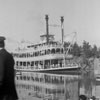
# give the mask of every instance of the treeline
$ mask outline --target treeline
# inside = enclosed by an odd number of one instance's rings
[[[95,57],[99,57],[100,55],[100,48],[96,48],[98,47],[95,45],[92,46],[88,43],[90,42],[83,41],[82,45],[80,47],[77,43],[76,41],[72,46],[71,44],[71,48],[69,52],[71,53],[69,54],[73,54],[72,55],[77,57],[84,56],[86,58]],[[68,46],[69,43],[65,43],[65,47]]]

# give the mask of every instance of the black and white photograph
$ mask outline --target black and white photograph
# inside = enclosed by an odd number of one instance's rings
[[[0,100],[100,100],[100,0],[0,0]]]

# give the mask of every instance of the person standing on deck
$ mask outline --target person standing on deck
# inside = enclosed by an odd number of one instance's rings
[[[5,48],[5,41],[4,43],[5,37],[1,37],[0,35],[0,100],[17,100],[18,98],[15,86],[14,77],[15,79],[14,66],[14,61],[13,57]]]

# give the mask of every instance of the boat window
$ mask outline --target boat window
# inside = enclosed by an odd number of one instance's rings
[[[57,48],[56,51],[56,53],[60,53],[60,48]]]
[[[30,81],[30,77],[29,76],[26,77],[28,81],[29,79]]]
[[[26,62],[23,62],[23,66],[26,66]]]
[[[26,80],[26,76],[23,76],[23,80]]]
[[[28,66],[30,66],[30,62],[28,60],[27,65]]]
[[[55,53],[55,49],[52,49],[51,52],[53,55]]]
[[[22,62],[20,62],[20,66],[22,66]]]
[[[38,65],[38,61],[36,61],[35,63],[36,67]]]
[[[40,65],[43,65],[43,61],[40,61]]]
[[[31,64],[31,66],[34,66],[34,61],[32,61]]]
[[[50,50],[49,48],[46,52],[46,54],[50,54]]]
[[[38,54],[39,53],[35,52],[35,56],[38,56]]]
[[[64,49],[63,51],[63,47],[61,50],[61,53],[63,53]]]
[[[45,54],[45,50],[42,50],[41,53],[41,55],[44,55]]]
[[[17,60],[16,64],[18,67],[18,63],[19,63]]]

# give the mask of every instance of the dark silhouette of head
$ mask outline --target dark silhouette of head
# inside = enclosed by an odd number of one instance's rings
[[[79,98],[81,100],[87,100],[87,97],[84,95],[80,95]]]
[[[0,37],[0,48],[4,48],[5,46],[5,41],[4,43],[5,37],[1,36]]]
[[[96,97],[94,96],[91,97],[92,100],[96,100]]]

